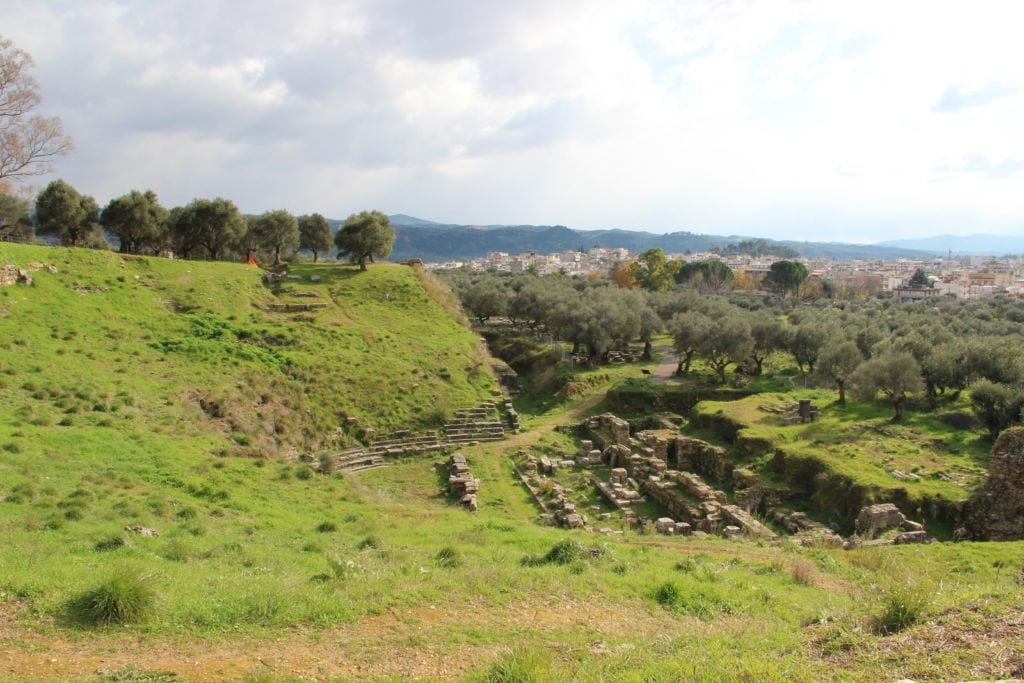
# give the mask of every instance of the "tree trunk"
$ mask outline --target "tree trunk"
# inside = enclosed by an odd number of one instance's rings
[[[684,374],[684,363],[683,358],[681,355],[678,360],[677,368],[675,372],[675,376],[680,376]]]
[[[367,269],[366,261],[365,257],[360,257],[359,261],[358,261],[360,268],[361,271],[366,271]]]
[[[685,354],[685,359],[683,373],[689,373],[691,366],[694,350],[688,350]]]
[[[843,405],[846,403],[845,396],[845,392],[844,381],[836,381],[839,396],[838,400],[838,404]]]
[[[275,266],[280,265],[281,261],[280,256],[281,248],[280,244],[275,247],[275,253],[274,264]]]
[[[318,250],[314,249],[313,252],[314,259],[314,263],[317,263],[318,259]]]
[[[644,349],[640,359],[647,361],[651,360],[652,356],[652,344],[650,340],[645,340],[644,345]]]
[[[893,398],[892,402],[895,410],[895,414],[893,418],[893,422],[902,422],[904,417],[904,412],[905,396],[900,395]]]

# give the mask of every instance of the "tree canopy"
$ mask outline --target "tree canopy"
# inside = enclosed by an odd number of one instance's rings
[[[80,194],[75,188],[61,179],[53,181],[38,194],[36,202],[36,214],[37,232],[56,236],[64,246],[87,246],[92,240],[101,239],[98,207],[94,199],[90,196]]]
[[[332,238],[330,226],[325,217],[318,213],[309,214],[298,218],[299,240],[299,248],[312,250],[314,262],[318,261],[319,253],[329,251],[332,245]]]
[[[802,263],[786,260],[781,260],[773,263],[764,278],[763,283],[766,288],[783,294],[798,293],[800,287],[809,275],[807,268]]]
[[[274,265],[280,264],[282,252],[286,250],[293,250],[298,247],[300,237],[298,224],[296,220],[288,211],[282,209],[268,211],[258,217],[253,226],[253,231],[256,242],[262,248],[274,253]]]
[[[175,251],[185,258],[194,255],[197,249],[204,249],[209,259],[216,260],[237,244],[246,231],[246,223],[236,205],[229,200],[221,198],[213,199],[196,199],[184,207],[178,208],[171,212],[170,224]]]
[[[361,270],[366,270],[367,261],[372,263],[375,258],[387,258],[391,252],[395,236],[394,230],[391,228],[388,216],[382,212],[374,210],[350,215],[335,236],[335,243],[339,250],[339,255],[359,264]]]
[[[111,200],[103,210],[100,221],[105,229],[120,239],[120,252],[136,254],[146,250],[158,250],[166,239],[168,211],[161,206],[155,193],[151,190],[140,192],[134,190],[128,194]]]
[[[31,55],[15,47],[11,41],[0,37],[0,179],[16,179],[28,176],[48,173],[52,170],[51,162],[70,151],[72,147],[71,139],[63,133],[60,119],[55,117],[45,117],[32,113],[41,102],[36,81],[28,72],[34,64]]]
[[[32,220],[29,213],[29,206],[27,202],[15,196],[0,192],[0,240],[23,241],[29,241],[33,235],[33,229]]]

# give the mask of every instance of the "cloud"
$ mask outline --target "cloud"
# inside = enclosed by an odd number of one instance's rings
[[[949,113],[975,107],[983,107],[1001,99],[1017,96],[1021,91],[1019,87],[1011,84],[996,82],[991,82],[978,86],[949,86],[934,106],[935,111]]]
[[[133,188],[152,187],[169,206],[216,194],[231,197],[248,213],[279,207],[340,217],[371,206],[464,223],[560,223],[580,227],[616,227],[822,238],[852,239],[883,224],[890,237],[903,216],[908,230],[959,229],[967,216],[976,230],[1021,223],[1019,198],[1001,178],[1018,176],[1024,153],[1024,98],[1017,96],[1024,45],[1017,35],[1016,3],[994,0],[983,8],[909,0],[899,3],[828,3],[731,1],[495,0],[307,0],[286,5],[276,2],[85,0],[74,3],[11,0],[5,6],[3,32],[36,58],[46,114],[61,116],[79,151],[60,163],[61,176],[102,203]],[[926,12],[930,30],[919,29]]]
[[[1005,179],[1024,175],[1024,158],[1004,158],[995,162],[991,161],[987,155],[981,154],[971,154],[964,157],[958,164],[937,164],[932,170],[941,178],[947,178],[952,175],[962,174],[967,175],[979,175],[995,179]]]

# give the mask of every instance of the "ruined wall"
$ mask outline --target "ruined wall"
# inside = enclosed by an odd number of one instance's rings
[[[981,490],[966,503],[963,529],[957,533],[960,537],[978,540],[1024,540],[1024,427],[1014,427],[1006,430],[1000,434],[993,447],[987,480]]]

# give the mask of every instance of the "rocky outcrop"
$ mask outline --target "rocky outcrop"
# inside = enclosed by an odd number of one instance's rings
[[[1006,430],[1000,434],[993,447],[987,479],[981,490],[970,499],[965,506],[964,525],[958,532],[958,537],[967,539],[1000,541],[1024,539],[1024,427],[1015,427]]]

